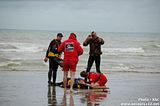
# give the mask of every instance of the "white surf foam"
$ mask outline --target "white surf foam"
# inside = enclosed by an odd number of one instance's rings
[[[102,48],[103,53],[104,52],[111,53],[144,53],[144,52],[143,48],[139,47],[140,48]]]
[[[0,47],[0,51],[5,52],[34,52],[32,53],[44,51],[44,47],[41,45],[29,43],[0,43],[1,49]]]
[[[7,66],[12,66],[21,65],[21,63],[19,62],[7,61],[9,62],[4,62],[0,63],[0,67]]]
[[[160,44],[154,44],[153,47],[155,47],[160,48]]]
[[[117,55],[124,54],[127,55],[125,54],[132,55],[141,55],[145,53],[144,49],[140,47],[136,48],[102,48],[102,50],[103,54],[110,55]]]

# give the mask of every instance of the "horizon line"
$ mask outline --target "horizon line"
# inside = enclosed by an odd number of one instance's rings
[[[18,29],[12,28],[0,28],[0,30],[14,30],[23,31],[21,30],[26,31],[47,31],[60,32],[89,32],[89,33],[93,31],[104,33],[148,33],[155,34],[159,34],[160,32],[148,32],[140,31],[142,32],[138,31],[136,32],[126,31],[100,31],[96,30],[98,31],[94,30],[87,31],[81,30],[60,30],[62,31],[58,30],[52,29],[54,30],[48,29],[22,29],[18,28],[20,29],[16,28]]]

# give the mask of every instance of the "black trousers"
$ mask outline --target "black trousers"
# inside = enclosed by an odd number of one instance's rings
[[[49,58],[49,65],[48,78],[48,82],[51,82],[52,75],[53,77],[53,84],[55,84],[57,75],[57,70],[59,65],[53,58]]]
[[[101,73],[100,69],[100,65],[101,57],[100,55],[98,56],[89,56],[87,68],[86,72],[90,72],[90,70],[92,66],[94,61],[95,61],[96,69],[97,73]]]

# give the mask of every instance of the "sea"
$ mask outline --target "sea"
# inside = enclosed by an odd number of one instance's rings
[[[56,38],[56,34],[59,32],[63,33],[64,37],[63,37],[62,41],[66,40],[71,32],[74,32],[77,36],[77,38],[84,50],[84,54],[79,57],[79,62],[77,66],[77,71],[86,70],[89,53],[89,46],[83,47],[82,43],[91,32],[69,31],[57,31],[35,30],[27,30],[5,29],[0,29],[0,71],[44,71],[48,70],[48,62],[46,63],[43,61],[49,44],[52,39]],[[160,33],[142,33],[120,32],[97,32],[98,36],[104,39],[105,43],[102,47],[101,64],[101,71],[104,73],[160,73]],[[92,67],[91,71],[96,71],[95,66],[95,62]],[[63,59],[63,53],[62,56]]]

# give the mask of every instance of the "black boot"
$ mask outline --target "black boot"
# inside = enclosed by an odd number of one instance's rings
[[[50,81],[48,81],[48,86],[51,86],[52,84],[52,82]]]

